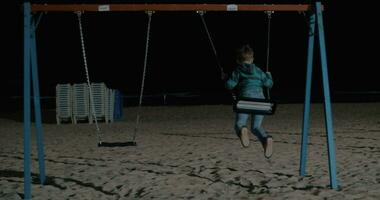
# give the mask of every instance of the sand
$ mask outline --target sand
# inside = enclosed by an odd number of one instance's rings
[[[303,104],[279,104],[276,115],[265,117],[263,126],[274,138],[274,155],[269,160],[264,157],[262,147],[252,134],[250,148],[243,148],[233,131],[234,116],[230,106],[223,105],[143,107],[141,111],[142,116],[137,135],[137,147],[97,148],[96,127],[85,123],[55,125],[54,111],[50,110],[43,111],[45,146],[45,155],[47,183],[42,187],[38,182],[38,164],[34,132],[32,138],[32,193],[33,199],[214,199],[380,199],[380,103],[337,103],[332,106],[334,118],[333,122],[336,146],[337,174],[340,187],[337,191],[329,188],[329,177],[323,104],[312,104],[309,135],[309,152],[307,166],[307,176],[299,177],[299,162]],[[20,113],[12,113],[0,119],[0,199],[21,199],[23,195],[23,126]],[[108,124],[100,123],[104,142],[122,142],[130,140],[135,127],[136,107],[126,107],[124,111],[124,120]]]

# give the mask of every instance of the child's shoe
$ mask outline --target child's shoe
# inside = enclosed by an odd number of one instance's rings
[[[248,147],[250,142],[249,135],[249,131],[247,127],[243,127],[240,132],[240,137],[241,143],[243,147]]]
[[[272,136],[268,136],[266,139],[265,143],[263,144],[264,152],[264,156],[268,159],[272,156],[273,152],[273,140]]]

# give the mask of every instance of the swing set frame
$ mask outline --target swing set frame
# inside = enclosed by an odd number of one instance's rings
[[[274,4],[270,5],[254,4],[127,4],[62,4],[32,4],[29,2],[23,2],[24,21],[23,42],[24,46],[23,61],[23,74],[24,72],[23,85],[24,89],[23,94],[23,125],[24,147],[24,199],[31,199],[31,111],[31,87],[33,87],[33,96],[38,156],[40,184],[44,185],[46,179],[45,174],[45,168],[43,135],[39,89],[37,57],[36,38],[36,32],[41,16],[37,17],[32,17],[39,12],[74,12],[78,11],[87,12],[133,11],[224,11],[228,12],[249,11],[279,11],[288,12],[292,11],[309,13],[309,24],[306,81],[304,109],[303,116],[302,137],[299,172],[301,176],[306,176],[306,171],[307,151],[309,120],[310,113],[312,72],[313,63],[314,43],[318,35],[322,76],[322,83],[324,98],[325,122],[327,137],[328,156],[330,183],[331,189],[338,189],[338,184],[336,174],[336,168],[335,149],[333,127],[333,120],[331,106],[327,60],[323,21],[323,6],[320,1],[313,4],[300,4],[296,5],[288,4]]]

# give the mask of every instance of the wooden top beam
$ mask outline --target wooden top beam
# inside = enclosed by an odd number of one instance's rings
[[[306,4],[275,4],[271,5],[257,4],[32,4],[32,11],[36,12],[39,11],[66,12],[82,11],[95,12],[120,11],[307,11],[310,9],[310,5]]]

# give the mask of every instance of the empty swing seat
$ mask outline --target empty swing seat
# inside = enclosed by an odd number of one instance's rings
[[[276,104],[274,101],[266,99],[248,98],[239,98],[235,103],[233,108],[235,113],[243,113],[254,114],[267,115],[273,115],[276,109]]]
[[[137,146],[137,143],[134,141],[128,141],[126,142],[104,142],[98,143],[98,147],[118,147],[133,146]]]

